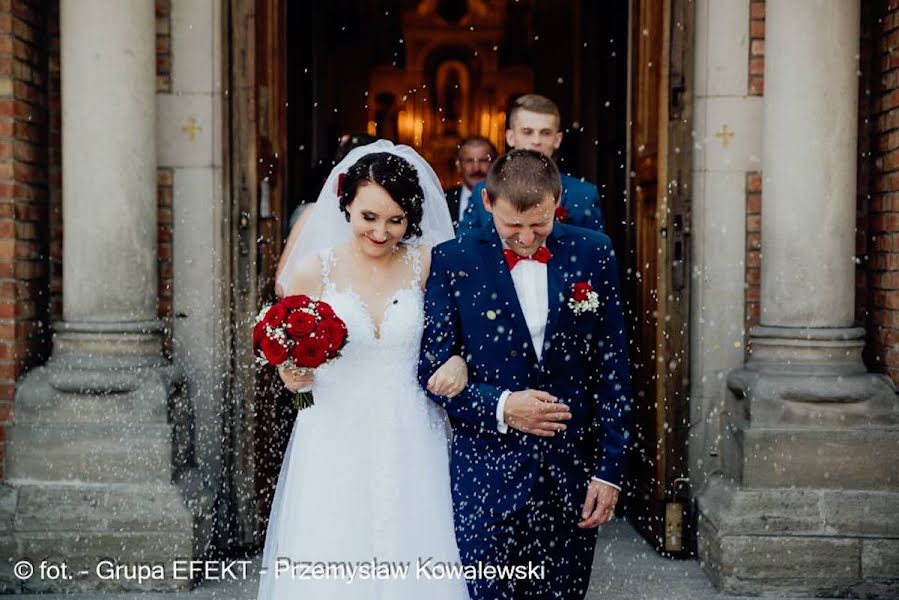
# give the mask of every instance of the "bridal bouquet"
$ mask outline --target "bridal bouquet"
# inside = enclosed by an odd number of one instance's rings
[[[295,374],[305,374],[339,356],[347,340],[347,327],[326,302],[313,300],[305,295],[291,295],[272,305],[266,305],[260,312],[254,325],[253,344],[257,364],[270,364],[277,367],[284,364]],[[297,391],[294,402],[300,410],[312,405],[312,397],[308,390]]]

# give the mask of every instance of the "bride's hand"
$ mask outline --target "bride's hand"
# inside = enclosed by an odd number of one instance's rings
[[[459,394],[466,386],[468,382],[468,370],[467,365],[463,358],[458,355],[454,355],[447,360],[428,380],[428,390],[434,394],[451,398]]]
[[[305,374],[297,374],[290,370],[286,365],[283,364],[278,366],[278,372],[286,388],[290,391],[295,393],[299,390],[306,388],[312,385],[314,377],[312,372]]]

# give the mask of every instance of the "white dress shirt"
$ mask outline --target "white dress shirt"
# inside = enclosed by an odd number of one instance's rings
[[[467,186],[463,184],[461,187],[459,202],[459,208],[458,221],[462,222],[465,212],[470,200],[472,193],[472,189]]]
[[[520,260],[510,272],[514,286],[529,332],[534,350],[538,359],[542,357],[548,312],[548,288],[547,265],[536,260]],[[504,420],[504,408],[506,400],[512,392],[506,389],[499,397],[496,412],[499,432],[504,433],[508,432],[508,426]],[[621,487],[593,476],[594,480],[610,485],[620,491]],[[503,242],[503,249],[507,247]]]

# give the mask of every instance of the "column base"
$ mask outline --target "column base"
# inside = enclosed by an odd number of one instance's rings
[[[725,593],[739,595],[790,595],[816,597],[899,598],[899,521],[894,517],[899,511],[899,492],[834,489],[829,490],[794,488],[747,489],[719,475],[712,477],[698,500],[698,549],[702,566],[716,587]]]
[[[202,482],[193,453],[193,415],[183,375],[154,350],[160,341],[157,332],[62,330],[54,339],[54,355],[47,365],[31,370],[17,388],[14,422],[7,430],[6,482],[0,490],[0,547],[15,560],[0,567],[0,592],[58,592],[131,590],[169,591],[190,589],[192,581],[173,577],[172,558],[189,559],[203,555],[212,533],[214,491]],[[30,560],[36,567],[42,560],[68,564],[71,579],[31,577],[21,582],[10,570],[17,560]],[[121,564],[164,565],[161,575],[139,582],[125,570],[121,576],[105,579],[95,571],[98,563],[106,558]]]
[[[700,558],[714,583],[725,592],[744,595],[781,594],[838,597],[894,598],[899,592],[899,498],[899,399],[889,378],[865,372],[857,331],[815,331],[803,339],[768,331],[753,330],[753,357],[745,367],[731,372],[722,419],[723,433],[719,447],[722,471],[713,476],[698,497]]]
[[[194,583],[183,577],[176,579],[172,564],[175,559],[189,560],[194,557],[193,520],[178,489],[170,484],[103,484],[15,481],[0,487],[0,518],[5,526],[0,535],[0,548],[10,560],[0,566],[0,593],[65,593],[131,591],[188,591]],[[41,562],[48,566],[66,565],[68,579],[54,575],[40,577]],[[21,560],[29,561],[35,572],[27,579],[19,579],[12,567]],[[134,565],[145,565],[144,581],[138,581]]]

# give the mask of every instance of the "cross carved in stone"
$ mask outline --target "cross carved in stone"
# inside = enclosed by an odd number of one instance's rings
[[[187,135],[190,141],[194,141],[195,137],[202,129],[199,127],[195,117],[191,116],[186,125],[181,128],[183,132]]]
[[[715,136],[722,139],[723,146],[726,148],[731,138],[735,137],[735,133],[728,128],[727,124],[724,124],[721,130],[715,134]]]

